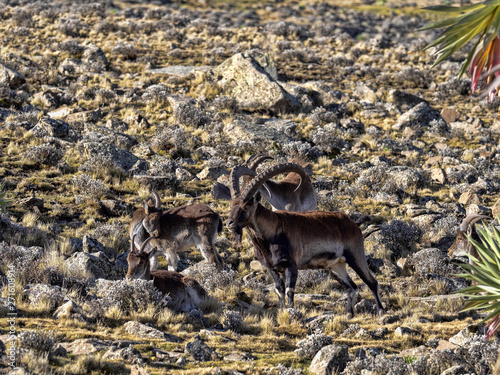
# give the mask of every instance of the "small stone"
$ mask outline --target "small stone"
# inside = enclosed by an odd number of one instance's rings
[[[445,107],[441,112],[441,116],[446,122],[448,124],[458,121],[462,115],[457,109],[450,107]]]
[[[442,185],[446,182],[446,176],[444,170],[440,168],[435,168],[431,170],[431,175],[430,177],[432,181]]]
[[[407,327],[402,326],[395,329],[395,335],[399,336],[408,335],[412,335],[416,332],[415,331]]]

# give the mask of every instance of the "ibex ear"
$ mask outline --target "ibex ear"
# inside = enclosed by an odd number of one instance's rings
[[[231,193],[229,188],[223,184],[219,182],[216,182],[213,187],[211,192],[213,197],[217,199],[224,200],[231,200]]]
[[[144,205],[144,210],[147,216],[148,214],[149,216],[149,206],[147,202],[145,202]]]

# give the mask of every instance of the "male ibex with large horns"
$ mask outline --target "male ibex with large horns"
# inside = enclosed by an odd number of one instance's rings
[[[153,284],[161,291],[164,296],[168,295],[172,302],[167,306],[176,311],[187,312],[198,307],[201,302],[206,295],[206,292],[196,280],[190,277],[182,275],[181,273],[164,270],[150,270],[150,259],[155,255],[157,248],[155,247],[149,251],[145,251],[149,242],[158,237],[148,237],[142,244],[138,251],[135,250],[134,241],[132,238],[130,251],[127,257],[128,264],[127,279],[136,279],[153,280]]]
[[[312,184],[310,176],[312,175],[312,166],[299,159],[292,159],[291,162],[299,165],[307,172],[304,177],[292,171],[282,180],[278,182],[270,180],[266,181],[259,189],[259,191],[266,201],[270,203],[274,210],[282,210],[298,212],[303,212],[317,209],[317,197]],[[254,154],[242,165],[255,173],[244,173],[243,180],[246,186],[252,179],[256,174],[255,172],[260,163],[273,158],[264,154]],[[212,192],[213,196],[218,199],[231,199],[230,189],[221,183],[217,182],[214,186]]]
[[[144,207],[135,211],[130,226],[130,237],[137,249],[149,236],[156,236],[155,244],[159,249],[151,259],[151,269],[156,270],[158,264],[157,257],[162,254],[167,258],[169,270],[177,271],[179,262],[178,252],[196,246],[200,251],[205,259],[220,269],[223,263],[214,245],[217,233],[221,233],[223,224],[220,216],[205,204],[193,204],[174,208],[167,211],[162,211],[160,196],[153,190],[154,203],[150,202],[145,203]]]
[[[301,166],[290,163],[284,163],[267,168],[260,173],[240,192],[239,178],[245,174],[255,175],[254,171],[244,166],[235,167],[231,174],[231,209],[226,226],[232,231],[238,243],[241,243],[242,229],[246,228],[254,247],[257,259],[267,268],[273,277],[281,306],[285,305],[285,296],[289,305],[293,305],[296,280],[299,269],[330,269],[338,279],[348,290],[347,311],[350,315],[354,316],[353,299],[357,287],[346,271],[347,263],[370,288],[374,296],[378,313],[384,312],[378,289],[378,283],[369,270],[364,251],[364,242],[362,233],[358,225],[343,212],[331,212],[311,211],[302,213],[279,211],[274,212],[266,208],[256,201],[255,196],[261,187],[272,177],[282,173],[296,172],[303,180],[308,176]]]

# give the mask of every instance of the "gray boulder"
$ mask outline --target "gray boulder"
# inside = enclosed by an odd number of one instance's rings
[[[234,97],[240,109],[252,111],[266,110],[279,111],[287,111],[297,109],[300,105],[296,99],[283,89],[281,85],[271,77],[253,57],[238,53],[227,60],[213,70],[214,75],[218,78],[218,84],[224,95]]]
[[[87,64],[94,68],[94,70],[100,71],[105,69],[110,65],[104,53],[101,48],[92,43],[87,45],[82,57],[82,61]]]
[[[73,275],[76,277],[87,277],[100,278],[114,280],[118,280],[123,278],[123,274],[121,270],[107,260],[99,258],[91,254],[83,252],[75,252],[70,258],[65,261],[65,266],[69,274]]]
[[[25,78],[19,73],[15,70],[0,64],[0,86],[7,86],[12,89],[16,89],[20,86],[26,82]]]
[[[47,303],[50,307],[52,311],[63,302],[66,298],[60,286],[54,286],[46,284],[30,284],[26,286],[24,292],[28,299],[31,305],[37,305],[43,303]]]
[[[337,345],[329,345],[322,348],[314,357],[310,366],[309,370],[311,374],[320,375],[328,375],[337,374],[343,371],[350,360],[348,350],[348,346],[344,345],[341,346]]]
[[[296,344],[298,348],[294,351],[299,357],[303,358],[312,359],[320,349],[328,345],[333,344],[333,337],[322,334],[313,334],[307,336],[306,339],[301,340]]]
[[[431,126],[431,122],[435,121],[442,122],[442,125],[446,127],[446,123],[439,113],[431,107],[425,102],[422,102],[411,109],[399,117],[396,123],[392,128],[399,131],[406,128],[410,128],[414,130],[417,130]]]
[[[66,122],[48,117],[42,117],[32,130],[36,136],[42,137],[47,136],[61,138],[67,138],[69,131],[69,126]]]
[[[430,273],[445,276],[449,276],[463,272],[463,270],[458,266],[452,263],[449,257],[440,250],[436,248],[429,248],[418,251],[410,256],[404,267],[413,272]]]
[[[133,169],[137,174],[140,170],[144,170],[147,168],[147,164],[144,160],[140,159],[128,151],[120,148],[116,148],[113,144],[91,141],[83,141],[78,144],[85,154],[92,158],[111,161],[113,164],[127,172],[132,173]],[[144,164],[142,167],[138,167],[138,162]]]
[[[186,344],[185,349],[185,353],[190,355],[194,360],[199,361],[209,361],[220,360],[219,356],[216,351],[212,349],[207,345],[199,338],[195,338],[195,340]]]

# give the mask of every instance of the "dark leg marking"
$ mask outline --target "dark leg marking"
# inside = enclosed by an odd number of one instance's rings
[[[384,309],[383,308],[382,302],[379,294],[378,283],[376,279],[369,270],[368,265],[366,259],[364,255],[362,260],[358,260],[354,258],[350,252],[344,252],[347,264],[356,272],[366,285],[368,285],[374,296],[377,307],[377,313],[383,313]]]
[[[285,301],[285,287],[282,275],[275,271],[270,268],[268,268],[269,271],[275,283],[275,289],[278,295],[279,301],[279,306],[283,308]]]
[[[293,306],[294,304],[294,296],[296,281],[297,281],[298,271],[297,267],[294,266],[286,268],[285,272],[286,282],[286,290],[287,302],[289,306]]]

